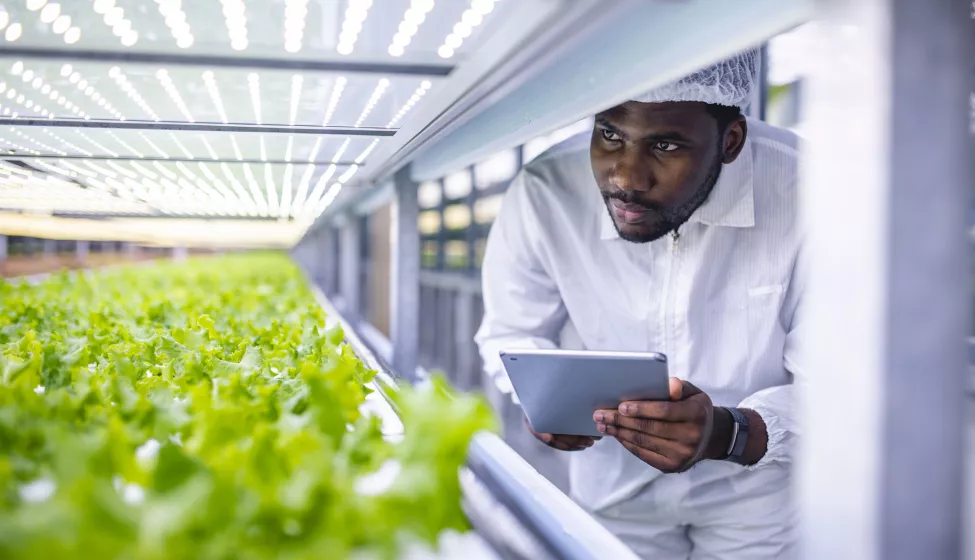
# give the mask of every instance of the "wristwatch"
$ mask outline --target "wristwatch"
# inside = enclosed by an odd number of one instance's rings
[[[749,430],[748,418],[737,408],[726,407],[725,409],[731,414],[733,421],[732,435],[728,450],[722,460],[726,460],[741,464],[745,464],[743,457],[748,438]]]

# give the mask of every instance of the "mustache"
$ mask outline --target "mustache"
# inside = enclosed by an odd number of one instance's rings
[[[635,195],[635,193],[621,190],[611,191],[600,190],[605,203],[612,199],[618,200],[624,203],[639,206],[650,211],[662,212],[666,209],[661,205],[652,201],[642,200]]]

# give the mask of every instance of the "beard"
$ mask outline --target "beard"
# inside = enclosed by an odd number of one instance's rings
[[[626,241],[634,243],[646,243],[654,241],[677,229],[686,222],[701,205],[707,200],[714,188],[719,178],[723,164],[720,154],[712,164],[706,177],[697,187],[689,200],[676,207],[669,207],[654,203],[638,200],[633,191],[601,192],[607,210],[610,214],[611,220],[620,238]],[[613,215],[610,202],[613,198],[625,203],[642,205],[647,209],[648,216],[645,222],[641,224],[641,230],[636,232],[622,230]]]

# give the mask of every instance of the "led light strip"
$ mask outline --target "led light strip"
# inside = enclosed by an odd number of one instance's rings
[[[22,138],[48,151],[64,156],[68,154],[62,150],[58,150],[23,133],[19,130],[14,127],[10,127],[10,131]]]
[[[36,103],[32,100],[27,98],[25,94],[18,92],[14,87],[7,87],[5,83],[0,82],[0,93],[6,91],[6,97],[13,102],[24,107],[29,111],[41,114],[49,118],[53,118],[53,113],[46,110],[38,103]],[[16,118],[20,114],[16,112],[12,115]]]
[[[364,109],[357,120],[354,126],[358,128],[375,107],[379,100],[385,92],[389,85],[389,80],[385,78],[381,78],[378,83],[367,103]]]
[[[6,138],[0,138],[4,142],[12,146],[20,152],[24,152],[35,155],[41,155],[42,152],[17,144],[10,140]]]
[[[18,22],[13,22],[9,13],[0,7],[0,30],[4,30],[4,39],[8,42],[15,42],[22,36],[23,30],[23,25]]]
[[[302,92],[303,78],[300,74],[296,74],[292,78],[291,100],[290,105],[290,115],[289,122],[291,126],[295,125],[300,102],[301,92]]]
[[[335,153],[332,158],[331,162],[334,164],[338,163],[350,144],[351,139],[346,138],[339,148]]]
[[[185,157],[189,159],[195,159],[193,155],[179,140],[174,133],[170,132],[169,135],[170,137],[181,151],[182,151]]]
[[[399,122],[426,93],[432,86],[431,82],[424,79],[414,93],[406,103],[390,121],[387,125],[387,128],[391,128]]]
[[[115,66],[110,69],[109,76],[115,80],[120,89],[128,95],[133,102],[134,102],[156,122],[161,120],[157,114],[153,111],[127,78],[119,67]]]
[[[286,0],[285,6],[285,29],[284,33],[285,41],[285,48],[288,52],[295,53],[301,50],[305,23],[308,11],[308,0]]]
[[[483,18],[493,10],[494,6],[495,0],[472,0],[470,8],[463,13],[460,21],[455,24],[452,33],[448,34],[444,41],[443,45],[438,49],[439,56],[443,58],[451,58],[462,44],[465,39],[470,36],[474,28],[483,23]]]
[[[304,214],[304,208],[307,206],[313,209],[320,201],[326,185],[336,171],[336,165],[332,164],[326,170],[318,180],[311,194],[302,204],[297,213],[300,215]]]
[[[338,103],[347,84],[347,78],[340,76],[335,79],[335,81],[327,108],[325,116],[323,120],[322,126],[327,126],[329,123],[336,109]]]
[[[188,48],[193,45],[194,39],[189,25],[186,16],[181,7],[181,0],[156,0],[159,7],[159,12],[165,19],[165,23],[169,27],[178,47],[183,48]]]
[[[289,163],[286,167],[283,180],[283,187],[281,201],[279,207],[278,217],[282,219],[286,219],[291,211],[293,184],[293,179],[294,165]]]
[[[434,8],[434,0],[412,0],[411,5],[404,14],[403,20],[399,25],[398,30],[388,48],[388,52],[391,56],[398,57],[403,55],[406,47],[410,44],[412,38],[418,31],[420,26],[425,20],[427,14]]]
[[[119,154],[109,149],[103,145],[98,143],[87,135],[83,130],[79,129],[75,129],[75,132],[79,135],[104,153],[109,155],[113,157],[118,157]]]
[[[164,158],[169,159],[170,157],[167,152],[166,152],[156,144],[141,131],[137,133],[147,144]]]
[[[218,160],[219,157],[205,135],[200,133],[199,137],[203,143],[207,151],[213,160]]]
[[[375,148],[379,144],[379,139],[374,139],[365,150],[362,151],[358,157],[355,158],[354,163],[354,167],[358,167],[358,165],[362,164],[368,156]]]
[[[125,120],[124,115],[109,103],[107,99],[91,85],[86,82],[80,73],[76,71],[70,64],[64,64],[61,69],[60,74],[61,76],[69,79],[69,81],[78,85],[84,83],[84,87],[79,86],[90,99],[100,107],[107,111],[119,120]],[[59,95],[55,90],[48,92],[52,99],[57,99]],[[41,90],[43,94],[48,86],[44,85]]]
[[[231,48],[238,51],[242,51],[246,49],[248,45],[245,6],[243,0],[221,0],[221,2],[230,40]]]
[[[110,130],[106,130],[109,136],[110,136],[120,145],[127,150],[132,154],[139,158],[144,158],[145,156],[138,150],[133,147],[117,136],[114,132]]]
[[[289,135],[286,146],[285,157],[286,162],[291,162],[293,147],[293,143],[294,139],[293,135]]]
[[[299,183],[299,187],[291,208],[291,216],[298,218],[306,200],[312,176],[316,166],[310,164],[305,166],[305,170]]]
[[[82,148],[76,145],[69,142],[56,134],[45,128],[43,129],[43,133],[53,138],[69,148],[86,156],[93,156],[93,153]]]
[[[243,160],[242,154],[238,145],[235,137],[231,133],[230,138],[231,142],[234,153],[237,160]]]
[[[265,163],[265,185],[270,214],[273,215],[277,214],[279,210],[279,206],[277,194],[277,189],[273,179],[272,166],[269,164]]]
[[[171,99],[177,106],[185,118],[191,123],[195,121],[190,113],[188,108],[179,93],[167,70],[162,68],[156,71],[156,75]]]
[[[44,83],[43,79],[39,75],[35,76],[34,72],[29,69],[26,69],[22,61],[16,61],[12,66],[10,71],[12,75],[20,77],[26,84],[30,84],[36,89],[41,89]],[[54,118],[54,113],[48,111],[39,104],[26,97],[23,93],[17,94],[11,85],[7,93],[7,97],[24,106],[29,110],[32,110],[46,117],[50,118]],[[76,110],[75,114],[81,114],[78,116],[86,116],[81,110]],[[4,90],[0,89],[0,94]]]
[[[261,192],[260,187],[255,178],[252,170],[250,164],[244,164],[244,174],[253,198],[257,201],[260,215],[265,216],[269,216],[269,211],[267,202],[264,196]]]
[[[342,30],[339,36],[339,41],[336,49],[339,54],[344,55],[348,55],[352,53],[360,31],[364,22],[368,15],[369,8],[373,5],[373,0],[349,0],[348,6],[345,12]]]
[[[214,75],[213,71],[205,71],[202,76],[207,90],[214,104],[223,123],[228,123],[228,119],[225,110]]]
[[[258,125],[262,124],[260,89],[259,75],[255,73],[250,73],[248,76],[248,82],[252,104],[255,115],[255,120]]]
[[[71,21],[70,17],[61,13],[61,5],[56,2],[48,2],[48,0],[27,0],[26,4],[29,11],[39,12],[39,18],[43,24],[50,25],[55,34],[63,35],[63,39],[66,43],[71,44],[77,43],[81,37],[81,32],[80,28],[71,26]],[[22,31],[15,31],[12,33],[15,37],[12,39],[8,38],[8,40],[16,40],[20,35]]]

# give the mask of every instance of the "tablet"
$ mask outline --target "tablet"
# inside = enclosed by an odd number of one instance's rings
[[[616,409],[621,402],[637,400],[669,400],[669,383],[666,357],[658,353],[644,353],[519,349],[500,351],[501,360],[533,430],[539,433],[574,435],[600,436],[592,419],[593,412],[598,409]]]

